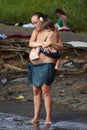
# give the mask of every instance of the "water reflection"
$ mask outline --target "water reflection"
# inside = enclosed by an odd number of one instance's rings
[[[35,124],[34,129],[35,130],[51,130],[51,129],[50,125],[44,126],[45,127],[38,125],[37,127]]]
[[[44,120],[41,120],[39,124],[37,123],[36,123],[32,125],[31,123],[31,119],[30,119],[26,117],[18,116],[10,114],[0,113],[0,130],[87,130],[87,125],[84,121],[84,123],[79,122],[63,121],[59,121],[55,123],[53,123],[50,125],[44,125]]]
[[[85,123],[78,122],[68,121],[62,121],[55,123],[54,128],[56,128],[58,129],[52,129],[54,130],[87,130],[87,124]],[[62,129],[60,129],[60,128],[61,128]],[[59,127],[59,129],[58,128]]]

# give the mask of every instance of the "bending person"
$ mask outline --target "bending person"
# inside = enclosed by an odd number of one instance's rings
[[[67,16],[65,12],[61,9],[56,9],[55,12],[58,17],[58,21],[56,22],[56,26],[58,26],[58,30],[61,31],[70,31],[70,29],[67,24]]]

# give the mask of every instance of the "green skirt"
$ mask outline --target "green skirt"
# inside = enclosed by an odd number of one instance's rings
[[[45,63],[36,65],[31,63],[29,63],[28,65],[27,63],[28,71],[28,75],[27,73],[28,81],[28,82],[32,84],[36,87],[40,87],[44,84],[48,85],[52,85],[50,84],[54,81],[55,73],[56,75],[55,64],[53,63]]]

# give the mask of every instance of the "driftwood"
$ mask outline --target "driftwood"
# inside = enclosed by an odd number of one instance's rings
[[[67,63],[70,63],[70,60],[69,60],[62,59],[58,70],[57,73],[58,74],[81,74],[87,72],[87,60],[82,59],[78,60],[79,59],[73,59],[71,60],[73,63],[73,65],[68,65],[67,67]],[[66,67],[64,67],[64,64],[66,64]]]
[[[27,61],[26,61],[27,59],[23,56],[27,55],[28,58],[28,54],[30,50],[29,51],[28,42],[30,40],[26,39],[22,39],[10,38],[11,39],[0,40],[0,77],[3,77],[4,76],[8,78],[8,77],[12,78],[12,77],[16,78],[19,74],[20,76],[26,73],[27,71],[26,67],[25,66],[25,65]]]
[[[30,51],[29,47],[28,46],[29,40],[27,39],[8,38],[10,39],[0,40],[0,76],[6,75],[4,76],[8,77],[8,73],[10,78],[10,76],[15,78],[15,76],[16,78],[18,73],[19,75],[19,72],[22,76],[23,75],[27,73],[27,68],[26,70],[25,63],[28,62],[29,62],[28,55]],[[74,55],[79,56],[80,56],[82,52],[80,53],[79,51],[80,49],[85,52],[87,51],[87,48],[81,47],[74,47],[71,45],[64,44],[64,50],[61,51],[61,57],[63,58],[61,64],[60,68],[59,66],[58,74],[78,74],[82,73],[87,72],[87,65],[86,65],[79,69],[80,68],[64,68],[63,69],[62,64],[67,61],[64,59],[67,55],[68,53],[69,59],[72,52],[73,52]],[[72,59],[75,62],[83,62],[81,61],[77,59],[77,61],[74,59],[76,58]],[[85,61],[83,60],[84,63]],[[13,73],[13,77],[12,75]],[[16,76],[15,75],[16,73]]]
[[[87,65],[86,65],[81,69],[72,69],[60,68],[59,69],[57,72],[57,74],[68,74],[77,75],[82,74],[87,72]]]
[[[5,61],[0,59],[0,65],[4,63],[4,62]]]
[[[9,51],[20,52],[24,52],[29,53],[29,48],[27,47],[28,48],[24,47],[17,47],[5,46],[4,45],[1,47],[0,48],[1,53],[3,51]]]
[[[7,59],[11,58],[16,57],[16,54],[12,54],[4,55],[2,54],[0,57],[0,58],[4,60]]]
[[[9,64],[7,64],[6,63],[2,65],[6,68],[13,69],[19,71],[23,71],[21,72],[25,71],[26,73],[27,69],[23,69]]]

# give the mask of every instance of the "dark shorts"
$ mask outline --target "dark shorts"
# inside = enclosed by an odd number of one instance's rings
[[[44,48],[40,48],[40,52],[41,52],[45,55],[52,58],[57,59],[61,58],[60,57],[60,53],[58,51],[56,52],[47,52]]]
[[[55,64],[51,63],[47,63],[35,65],[31,63],[29,63],[28,65],[27,63],[28,71],[28,76],[27,74],[28,78],[28,82],[32,84],[37,87],[41,87],[43,84],[50,85],[51,85],[51,84],[54,80],[54,79],[56,72],[55,68]]]

